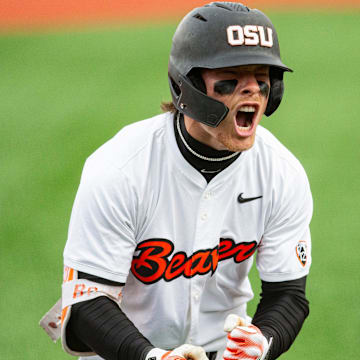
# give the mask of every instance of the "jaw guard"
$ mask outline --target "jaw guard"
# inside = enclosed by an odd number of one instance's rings
[[[187,78],[178,73],[172,77],[169,73],[169,84],[174,105],[179,111],[188,116],[211,127],[217,127],[221,121],[225,118],[229,111],[228,107],[223,104],[223,103],[208,96],[193,86]]]

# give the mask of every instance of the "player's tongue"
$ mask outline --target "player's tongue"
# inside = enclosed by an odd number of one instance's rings
[[[248,112],[238,111],[236,115],[236,123],[238,127],[242,128],[247,129],[251,126],[252,122],[253,112]]]

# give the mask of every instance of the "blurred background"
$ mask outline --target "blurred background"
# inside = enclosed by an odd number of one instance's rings
[[[62,279],[62,253],[66,240],[70,214],[85,159],[125,125],[160,113],[160,102],[170,99],[167,82],[167,64],[172,36],[179,20],[193,7],[204,5],[207,1],[170,2],[161,0],[128,2],[109,0],[0,0],[0,282],[1,286],[0,307],[0,360],[71,359],[62,351],[60,343],[53,344],[38,324],[40,318],[59,298]],[[360,251],[359,219],[360,209],[360,135],[359,108],[360,82],[360,0],[324,1],[249,1],[245,5],[259,8],[269,15],[278,31],[283,61],[296,72],[285,75],[286,90],[281,107],[271,118],[264,118],[262,125],[271,130],[300,160],[308,173],[314,198],[314,215],[311,227],[313,240],[313,265],[308,280],[308,296],[311,306],[311,313],[294,345],[280,359],[297,360],[305,358],[309,360],[354,358],[358,353],[360,322],[360,263],[358,258]],[[256,296],[249,306],[249,315],[253,315],[258,300],[259,284],[256,268],[251,273]]]

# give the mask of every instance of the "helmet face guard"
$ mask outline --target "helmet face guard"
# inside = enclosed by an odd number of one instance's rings
[[[225,118],[229,110],[223,103],[206,95],[206,94],[199,90],[184,76],[178,73],[173,76],[169,76],[169,84],[173,99],[173,102],[176,108],[181,112],[192,118],[204,123],[209,126],[214,127],[218,126],[221,121]],[[175,84],[173,80],[175,80]]]
[[[196,88],[188,76],[193,69],[214,69],[246,65],[270,65],[270,93],[265,115],[270,116],[280,104],[284,90],[283,77],[283,71],[293,71],[281,62],[279,44],[275,28],[269,19],[261,11],[254,9],[250,9],[239,3],[223,2],[214,2],[192,11],[181,21],[174,35],[170,56],[168,73],[170,89],[172,96],[173,102],[177,110],[192,118],[209,126],[216,127],[226,116],[229,110],[223,103],[212,98]]]

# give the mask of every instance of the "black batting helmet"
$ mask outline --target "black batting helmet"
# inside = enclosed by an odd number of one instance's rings
[[[199,70],[200,68],[213,69],[245,65],[270,65],[270,93],[265,115],[269,116],[277,109],[281,101],[284,89],[283,78],[283,71],[293,71],[281,62],[277,35],[274,27],[269,18],[259,10],[249,8],[239,3],[231,2],[213,2],[193,10],[181,21],[174,35],[170,55],[168,72],[170,89],[174,105],[179,111],[196,120],[210,126],[215,127],[225,118],[229,110],[223,103],[206,95],[206,91]]]

